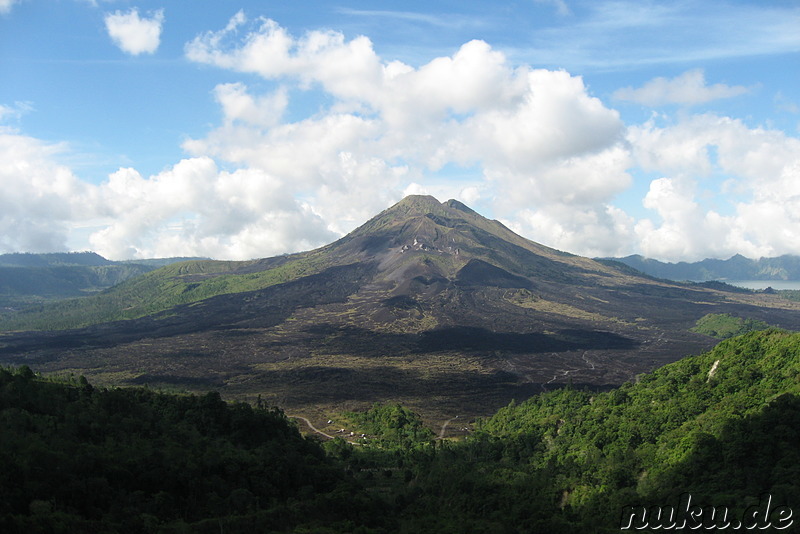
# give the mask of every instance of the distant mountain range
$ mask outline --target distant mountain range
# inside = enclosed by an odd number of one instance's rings
[[[216,389],[229,398],[256,398],[304,414],[323,413],[389,399],[404,403],[429,418],[487,414],[510,401],[568,383],[606,389],[670,361],[711,348],[717,340],[690,330],[708,313],[750,318],[787,329],[800,329],[800,305],[773,295],[733,292],[654,279],[617,262],[602,262],[558,251],[526,239],[453,199],[442,203],[430,196],[409,196],[334,243],[306,252],[249,261],[193,260],[170,264],[83,299],[52,302],[0,320],[0,364],[25,364],[42,371],[83,374],[100,384],[136,384],[200,391]]]
[[[690,263],[685,262],[669,263],[647,258],[640,255],[635,255],[619,258],[604,258],[623,263],[646,274],[659,278],[680,281],[727,281],[731,280],[790,281],[800,281],[800,256],[787,255],[771,258],[750,259],[738,254],[726,260],[714,259],[705,259],[701,261]]]

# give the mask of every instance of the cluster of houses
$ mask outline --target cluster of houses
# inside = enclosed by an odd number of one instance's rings
[[[358,438],[358,437],[366,439],[366,434],[363,433],[359,435],[352,431],[349,432],[349,437]],[[339,434],[347,434],[348,431],[343,428],[338,430],[334,433]],[[329,420],[328,419],[327,424],[333,424],[333,420]]]
[[[359,437],[355,432],[351,431],[349,433],[350,438],[351,437],[356,437],[365,438],[367,434],[362,433]],[[336,433],[346,434],[347,432],[345,429],[341,429],[336,431]]]

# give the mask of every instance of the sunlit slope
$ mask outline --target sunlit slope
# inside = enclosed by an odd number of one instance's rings
[[[153,314],[181,305],[195,302],[219,295],[251,291],[282,283],[316,272],[320,269],[319,262],[314,260],[313,254],[305,254],[254,261],[232,262],[205,260],[195,260],[169,265],[124,282],[97,295],[41,306],[11,318],[0,324],[5,330],[24,329],[67,329],[116,320],[131,319]]]

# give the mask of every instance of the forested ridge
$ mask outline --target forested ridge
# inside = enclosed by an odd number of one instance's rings
[[[370,509],[370,500],[315,443],[303,438],[280,410],[255,408],[243,403],[227,404],[214,392],[202,396],[162,394],[142,388],[96,389],[83,378],[72,384],[39,379],[25,366],[13,372],[0,369],[0,533],[146,532],[371,532],[360,527],[381,516]]]
[[[0,371],[0,530],[6,532],[434,532],[439,533],[618,532],[626,507],[676,505],[686,493],[705,506],[725,507],[736,518],[768,493],[774,503],[800,512],[800,335],[772,329],[730,338],[703,355],[686,357],[605,394],[570,388],[545,393],[503,408],[492,417],[477,422],[465,441],[436,440],[413,412],[392,403],[374,405],[367,413],[341,415],[372,438],[355,447],[338,438],[320,445],[301,436],[280,410],[225,403],[214,393],[201,396],[175,396],[138,388],[96,389],[84,380],[54,382],[35,377],[28,368]]]
[[[478,523],[484,511],[491,511],[485,532],[492,532],[495,524],[526,525],[527,532],[610,532],[619,530],[621,510],[629,505],[662,506],[679,503],[681,494],[688,493],[705,505],[730,507],[733,514],[759,502],[760,495],[771,494],[775,501],[800,509],[800,335],[772,330],[752,333],[721,343],[707,354],[689,357],[640,377],[638,381],[603,394],[565,389],[536,396],[523,403],[508,406],[481,424],[479,432],[454,455],[455,462],[433,462],[428,482],[441,485],[441,505],[460,488],[469,487],[473,501],[458,505],[453,517],[473,516]]]

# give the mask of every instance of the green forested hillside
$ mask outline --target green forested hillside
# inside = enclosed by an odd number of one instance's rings
[[[152,270],[153,268],[134,263],[128,264],[121,264],[77,266],[70,265],[35,267],[18,267],[0,266],[0,303],[32,302],[81,296],[86,296]]]
[[[678,361],[610,392],[598,394],[567,389],[544,394],[503,409],[480,425],[480,429],[466,444],[444,448],[419,473],[420,489],[407,512],[411,531],[435,532],[428,525],[433,521],[446,531],[446,525],[466,522],[483,525],[472,532],[516,532],[515,525],[525,532],[610,532],[619,530],[623,507],[635,505],[677,505],[686,492],[702,505],[728,507],[735,518],[749,506],[758,504],[761,494],[770,494],[775,502],[799,508],[800,504],[800,335],[772,331],[753,333],[724,342],[706,354]]]
[[[504,407],[492,417],[478,422],[466,441],[439,440],[420,426],[418,416],[396,404],[377,405],[364,414],[350,413],[341,416],[374,437],[355,447],[338,438],[325,444],[326,457],[315,444],[301,438],[280,412],[221,402],[218,395],[174,397],[142,389],[95,390],[83,380],[69,385],[36,379],[28,369],[0,372],[0,525],[2,532],[207,532],[598,533],[619,531],[626,513],[646,506],[677,507],[688,494],[696,504],[727,511],[727,516],[701,516],[703,530],[742,520],[760,531],[776,531],[762,526],[796,528],[786,510],[800,510],[800,334],[768,329],[729,339],[703,355],[688,357],[604,394],[565,388]],[[660,532],[666,526],[651,515],[649,526]],[[765,495],[769,495],[772,513],[764,513]]]
[[[13,372],[0,369],[0,533],[210,532],[372,532],[368,525],[381,523],[380,515],[372,510],[374,503],[315,443],[303,438],[280,411],[223,402],[215,392],[202,396],[169,396],[140,388],[98,390],[83,379],[72,383],[51,382],[36,378],[25,366]]]

